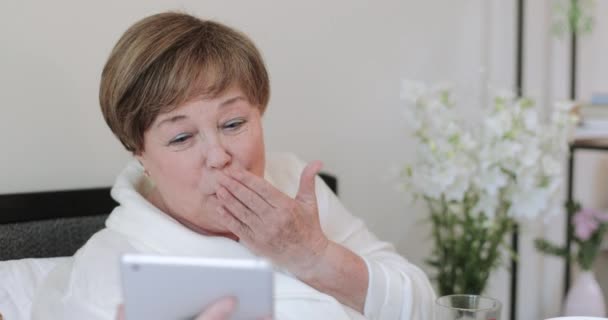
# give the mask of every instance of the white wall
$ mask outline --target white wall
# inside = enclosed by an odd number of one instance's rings
[[[398,101],[400,78],[405,77],[432,80],[447,79],[463,83],[476,82],[478,77],[480,46],[480,1],[396,1],[371,2],[367,1],[202,1],[108,1],[98,2],[68,1],[14,1],[0,2],[0,88],[2,105],[0,121],[0,193],[110,185],[128,157],[103,122],[98,105],[97,95],[100,72],[110,50],[122,32],[132,23],[146,15],[168,9],[179,9],[224,22],[248,33],[258,45],[265,56],[272,80],[272,98],[265,121],[268,149],[296,151],[305,159],[323,159],[327,169],[340,177],[341,196],[348,207],[363,217],[382,238],[398,243],[401,252],[419,263],[427,253],[427,247],[418,245],[426,235],[426,229],[420,222],[423,214],[414,209],[394,188],[389,178],[389,166],[403,163],[412,156],[412,146],[401,121]]]
[[[213,18],[242,30],[251,36],[264,54],[271,77],[272,97],[265,121],[268,149],[294,151],[307,160],[322,159],[327,169],[340,177],[340,196],[352,211],[361,216],[380,237],[395,243],[401,253],[419,265],[428,254],[430,246],[424,211],[420,205],[412,205],[406,195],[399,193],[390,179],[390,168],[413,158],[413,144],[400,117],[399,82],[403,77],[433,81],[449,80],[462,85],[465,91],[466,112],[475,113],[483,96],[484,80],[496,86],[513,87],[515,0],[406,0],[365,1],[361,0],[257,1],[134,1],[114,0],[89,2],[73,0],[43,1],[4,0],[0,4],[0,193],[76,188],[109,185],[129,157],[105,125],[99,110],[97,96],[100,73],[106,57],[120,35],[130,24],[147,15],[169,9],[180,9],[207,18]],[[563,46],[551,40],[545,30],[550,0],[529,2],[530,37],[527,41],[526,91],[545,103],[561,93]],[[524,249],[519,303],[520,319],[539,319],[559,308],[559,297],[544,295],[543,288],[560,291],[543,274],[545,259],[539,258],[527,244]],[[493,277],[488,293],[504,301],[507,309],[507,272],[502,270]],[[601,61],[594,46],[581,53],[591,61]],[[560,264],[548,262],[551,269],[557,272]],[[602,73],[595,71],[593,81]],[[594,69],[584,65],[581,70]]]

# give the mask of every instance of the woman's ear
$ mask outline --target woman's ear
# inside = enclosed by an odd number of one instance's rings
[[[148,177],[150,176],[149,172],[146,168],[145,162],[146,162],[144,157],[143,152],[134,152],[133,155],[144,169],[144,174]]]

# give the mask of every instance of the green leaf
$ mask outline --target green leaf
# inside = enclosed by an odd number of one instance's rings
[[[558,246],[551,243],[544,239],[536,239],[534,243],[537,250],[538,250],[546,254],[563,257],[567,257],[568,253],[565,247]]]

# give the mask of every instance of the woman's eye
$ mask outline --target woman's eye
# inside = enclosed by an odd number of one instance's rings
[[[169,143],[169,145],[177,145],[182,144],[189,140],[192,136],[191,134],[181,134],[173,138]]]
[[[239,129],[246,121],[243,119],[236,119],[226,122],[222,127],[225,129],[232,131]]]

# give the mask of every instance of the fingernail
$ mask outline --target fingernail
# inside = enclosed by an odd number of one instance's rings
[[[230,315],[235,309],[237,305],[237,301],[236,298],[232,297],[222,299],[219,303],[218,301],[218,306],[226,316]]]
[[[228,298],[223,298],[213,303],[200,315],[196,318],[197,320],[206,319],[227,319],[232,315],[236,308],[237,303],[236,299]]]

